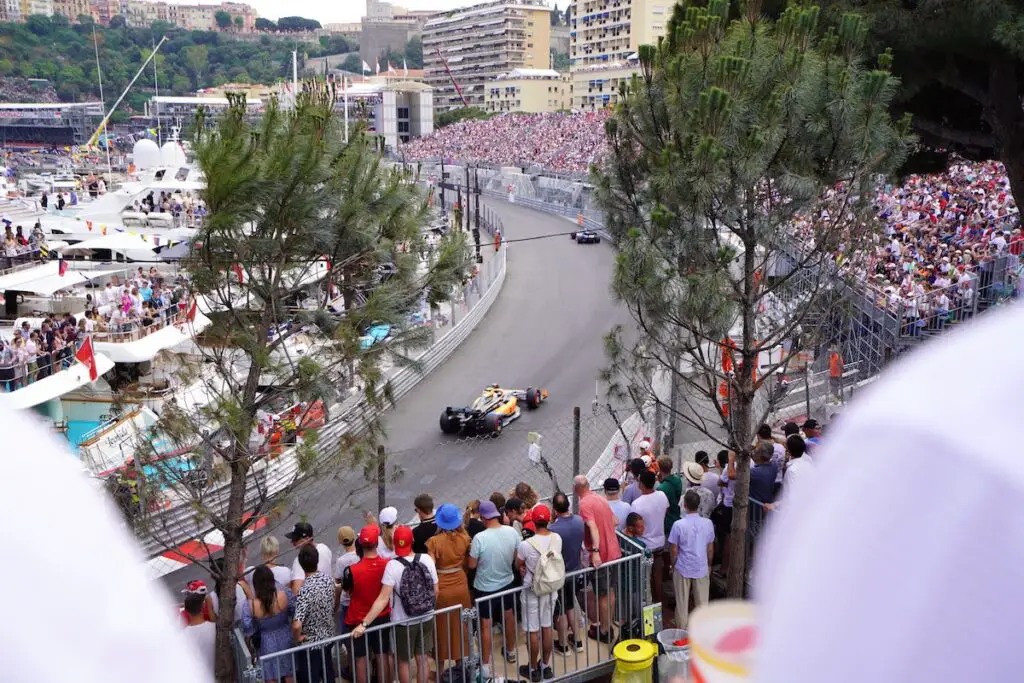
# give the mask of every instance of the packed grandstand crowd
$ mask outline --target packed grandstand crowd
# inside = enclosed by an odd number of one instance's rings
[[[877,197],[878,217],[885,228],[876,243],[842,256],[843,268],[867,282],[881,305],[901,320],[910,334],[941,328],[966,316],[980,286],[988,286],[996,261],[1019,283],[1020,256],[1024,247],[1019,215],[1002,163],[955,160],[944,173],[908,176],[901,185],[884,187]],[[560,173],[582,173],[605,153],[604,130],[605,113],[573,114],[504,114],[490,119],[458,122],[402,147],[407,159],[481,162],[496,166],[537,166]],[[833,189],[825,194],[823,212],[837,212],[842,193]],[[811,221],[796,224],[797,233],[810,243],[814,238]],[[1012,290],[994,294],[1011,295]]]
[[[440,129],[431,136],[415,139],[401,148],[407,158],[475,162],[504,166],[535,166],[561,173],[586,173],[591,163],[598,161],[605,152],[604,124],[609,115],[610,109],[599,112],[568,114],[541,113],[537,114],[515,113],[502,115],[485,120],[462,121]]]
[[[53,86],[48,82],[31,82],[28,78],[14,77],[0,77],[0,102],[58,103],[60,100]]]

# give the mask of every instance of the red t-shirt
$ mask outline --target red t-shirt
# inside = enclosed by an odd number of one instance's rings
[[[373,558],[365,558],[345,570],[351,573],[352,586],[344,585],[346,589],[350,590],[350,601],[345,618],[345,624],[349,626],[355,626],[361,623],[370,610],[381,590],[383,576],[389,560],[385,558],[377,557]],[[391,612],[388,604],[379,616],[386,616]]]
[[[616,533],[616,518],[607,500],[590,491],[589,493],[580,499],[579,508],[580,515],[585,523],[594,522],[598,529],[599,537],[598,541],[599,553],[603,564],[621,558],[621,552]],[[594,543],[590,536],[589,527],[585,527],[585,544],[587,548],[592,548]]]

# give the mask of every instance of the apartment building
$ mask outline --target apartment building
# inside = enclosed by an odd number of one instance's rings
[[[619,101],[623,86],[631,80],[634,74],[640,74],[639,60],[635,52],[624,60],[572,68],[571,73],[571,103],[570,108],[574,111],[594,111],[613,106]]]
[[[218,29],[214,17],[217,7],[210,5],[205,6],[199,5],[181,5],[172,3],[167,6],[168,21],[178,27],[188,30],[211,31]]]
[[[111,7],[107,9],[108,19],[118,13],[122,14],[130,27],[147,28],[155,21],[165,21],[187,30],[196,30],[211,31],[218,30],[215,19],[217,12],[226,11],[233,17],[242,17],[241,28],[234,23],[229,30],[245,33],[254,32],[257,13],[252,7],[244,3],[224,2],[217,4],[181,4],[147,0],[121,0],[120,12],[114,12]],[[113,4],[117,0],[98,0]],[[101,9],[100,16],[104,14]]]
[[[22,19],[27,19],[27,17],[34,15],[39,15],[52,16],[54,12],[53,0],[20,0],[20,14]]]
[[[128,26],[135,28],[149,28],[155,21],[169,21],[168,3],[160,2],[151,2],[147,0],[125,0],[121,6],[121,13],[124,17]]]
[[[586,66],[628,59],[642,44],[656,44],[658,38],[664,34],[674,4],[673,0],[572,0],[570,35],[570,66]]]
[[[53,0],[53,13],[65,16],[72,23],[77,23],[80,16],[87,16],[96,19],[96,11],[88,0]]]
[[[569,75],[548,69],[516,69],[510,72],[500,75],[486,85],[485,109],[489,112],[526,112],[530,113],[553,112],[570,109],[571,88]]]
[[[0,0],[0,22],[19,22],[21,19],[21,7],[20,0]]]
[[[452,81],[457,82],[470,106],[485,108],[488,83],[499,75],[518,69],[547,69],[549,65],[550,33],[550,9],[540,0],[493,0],[489,2],[440,13],[425,23],[422,36],[424,64],[426,82],[434,88],[434,109],[445,110],[464,105]]]

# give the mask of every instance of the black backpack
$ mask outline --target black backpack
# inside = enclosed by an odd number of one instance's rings
[[[406,615],[410,617],[422,616],[433,611],[436,603],[433,580],[427,566],[419,561],[420,554],[415,554],[411,563],[406,558],[394,558],[405,567],[400,580],[397,591]]]

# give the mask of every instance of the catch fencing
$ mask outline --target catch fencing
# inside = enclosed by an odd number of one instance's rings
[[[559,680],[581,680],[611,672],[614,662],[612,648],[619,638],[644,637],[643,610],[651,602],[650,581],[652,561],[639,545],[620,534],[623,557],[597,568],[589,567],[566,573],[565,585],[553,595],[537,596],[531,588],[522,586],[474,598],[469,605],[458,603],[437,608],[427,620],[373,625],[358,639],[350,632],[313,643],[255,656],[238,630],[234,639],[237,679],[242,683],[260,683],[296,673],[325,672],[324,680],[333,681],[338,676],[357,681],[394,680],[396,666],[410,667],[409,679],[425,680],[419,667],[433,667],[437,680],[449,683],[476,681],[483,664],[494,679],[517,680],[524,677],[519,668],[539,661],[550,666]],[[567,647],[546,657],[529,632],[551,627],[555,640]],[[612,630],[611,643],[587,636],[591,626]]]
[[[435,342],[413,359],[416,365],[397,368],[387,380],[391,388],[391,396],[395,401],[407,393],[424,377],[447,360],[481,321],[497,297],[505,280],[507,263],[506,246],[502,246],[480,266],[477,275],[456,295],[451,324],[440,333],[435,329]],[[183,486],[177,486],[159,501],[149,501],[148,512],[137,517],[135,532],[148,558],[201,536],[213,529],[207,514],[221,514],[227,507],[230,488],[228,481],[214,480],[199,491]],[[311,467],[306,463],[300,463],[300,449],[292,447],[273,459],[260,459],[254,463],[246,480],[245,509],[250,509],[295,485]],[[338,452],[345,440],[366,432],[374,416],[367,416],[361,397],[333,407],[334,417],[317,432],[317,450],[320,454]]]

